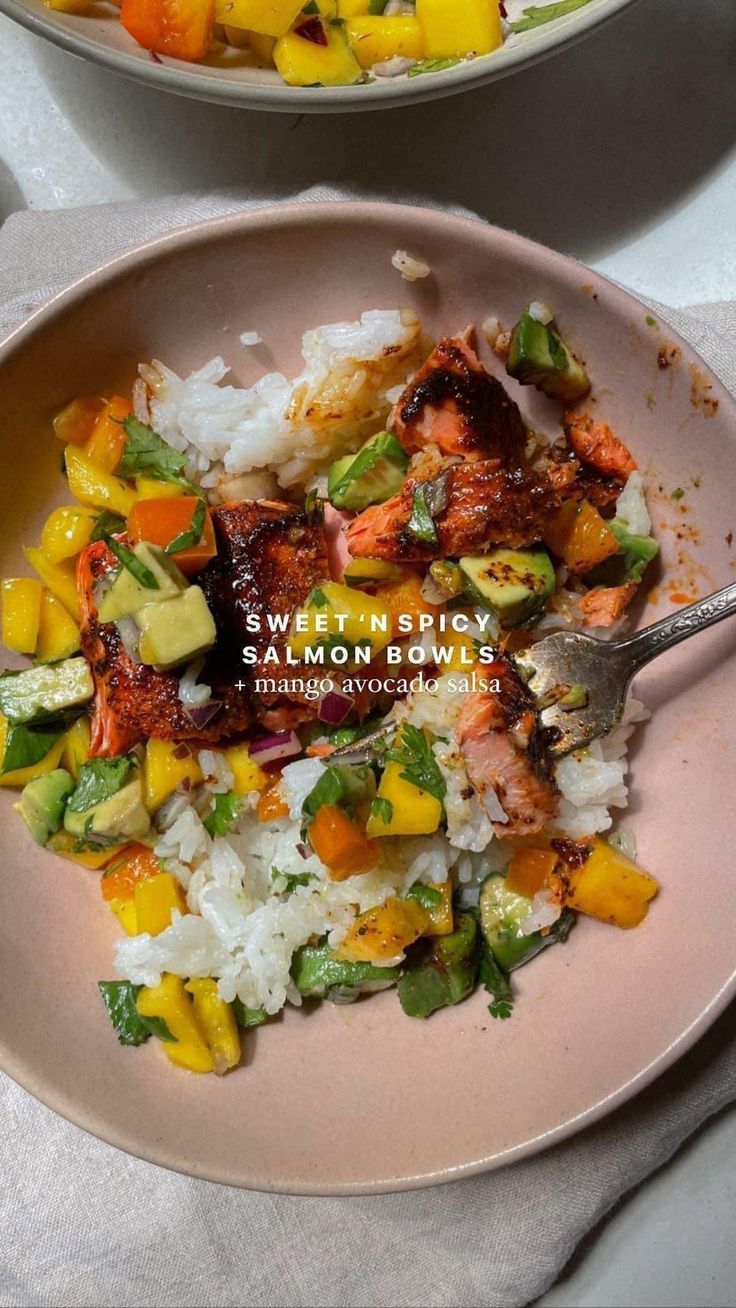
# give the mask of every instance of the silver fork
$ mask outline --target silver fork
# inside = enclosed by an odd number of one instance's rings
[[[549,753],[558,758],[580,748],[613,729],[622,716],[628,688],[637,672],[659,654],[695,634],[736,613],[736,582],[671,614],[625,639],[604,641],[580,632],[561,631],[546,637],[513,658],[532,692],[544,706],[540,713],[542,725],[547,729]],[[393,736],[396,724],[391,723],[354,742],[335,751],[330,757],[330,762],[365,762]],[[577,704],[576,692],[581,686],[583,703]]]

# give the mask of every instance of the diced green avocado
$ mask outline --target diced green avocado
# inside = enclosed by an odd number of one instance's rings
[[[337,958],[328,945],[324,943],[316,946],[303,946],[294,955],[291,971],[292,978],[300,993],[306,997],[327,998],[340,1003],[350,1002],[361,993],[371,993],[388,988],[396,982],[400,971],[399,967],[380,967],[364,962],[351,962]]]
[[[614,519],[606,524],[619,542],[619,552],[611,556],[586,576],[586,582],[592,585],[615,586],[631,581],[640,582],[649,563],[655,558],[659,551],[658,543],[653,537],[631,534],[625,522]]]
[[[470,599],[484,604],[496,613],[503,628],[517,627],[532,620],[542,610],[554,590],[555,575],[550,556],[543,550],[518,550],[499,548],[482,555],[459,558],[459,564],[467,579],[466,592]]]
[[[523,385],[533,385],[548,396],[571,404],[589,392],[590,382],[587,373],[565,344],[552,323],[543,323],[536,320],[526,309],[512,332],[506,365],[506,372]]]
[[[82,657],[72,657],[56,663],[44,664],[18,672],[5,672],[0,677],[0,711],[11,724],[39,723],[59,716],[74,708],[80,708],[92,699],[94,692],[93,680],[86,660]]]
[[[526,963],[546,946],[566,939],[574,922],[574,915],[566,909],[545,936],[538,931],[526,935],[522,929],[522,924],[532,911],[532,900],[508,889],[504,875],[492,873],[482,884],[479,902],[480,923],[484,937],[499,967],[506,973]]]
[[[408,455],[394,435],[384,432],[371,438],[356,455],[348,456],[333,463],[329,471],[328,482],[328,498],[334,507],[353,511],[361,511],[370,505],[384,502],[400,489],[410,460]]]
[[[176,597],[160,602],[148,603],[136,612],[135,619],[140,631],[139,654],[143,662],[154,666],[159,670],[166,670],[191,661],[211,649],[216,639],[216,628],[203,591],[199,586],[190,586]]]
[[[45,845],[50,836],[59,830],[62,824],[67,799],[76,786],[71,775],[63,769],[56,769],[27,783],[23,790],[19,801],[15,806],[26,824],[35,842],[40,845]]]
[[[111,843],[123,840],[143,839],[150,832],[150,818],[143,802],[143,790],[141,776],[137,773],[114,794],[85,810],[78,811],[67,805],[64,817],[64,827],[70,834],[93,843]]]
[[[455,931],[446,935],[422,939],[408,951],[405,969],[398,983],[398,994],[402,1008],[408,1016],[426,1018],[439,1008],[458,1003],[469,995],[475,986],[479,960],[477,924],[471,913],[456,914]]]
[[[137,576],[129,567],[121,565],[112,582],[99,603],[98,614],[100,622],[110,622],[123,617],[135,614],[141,607],[154,601],[159,602],[176,596],[188,586],[187,580],[164,550],[147,542],[139,542],[131,552],[139,567]],[[155,586],[143,584],[142,576],[155,581]]]

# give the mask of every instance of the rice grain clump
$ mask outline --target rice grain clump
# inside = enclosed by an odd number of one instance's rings
[[[403,280],[410,281],[421,280],[431,275],[431,266],[424,261],[411,256],[408,252],[402,249],[397,249],[391,259],[392,266],[399,272]]]
[[[404,383],[419,364],[424,346],[421,324],[410,310],[369,310],[357,322],[329,324],[306,332],[302,340],[303,370],[291,383],[280,373],[268,373],[248,389],[222,384],[229,370],[221,357],[216,357],[184,379],[157,359],[139,370],[150,391],[150,421],[163,440],[188,456],[188,475],[206,487],[216,489],[225,478],[264,469],[274,471],[281,486],[288,487],[324,471],[336,453],[356,448],[386,417],[391,406],[386,392]]]

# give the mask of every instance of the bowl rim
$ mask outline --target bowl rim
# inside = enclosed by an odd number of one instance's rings
[[[590,4],[524,36],[522,44],[504,50],[504,46],[493,53],[422,78],[375,81],[367,95],[365,85],[309,88],[290,87],[280,83],[259,85],[242,81],[237,77],[207,75],[207,65],[177,61],[162,63],[107,46],[66,27],[51,10],[31,8],[26,0],[0,0],[0,11],[29,31],[69,52],[144,84],[180,95],[229,106],[288,113],[354,112],[361,110],[390,108],[449,96],[498,80],[533,64],[576,42],[635,2],[631,0],[595,0]]]
[[[533,259],[543,275],[585,281],[595,291],[605,291],[607,307],[630,320],[634,310],[638,315],[646,305],[636,296],[573,257],[481,220],[416,206],[376,201],[307,201],[267,205],[199,221],[140,242],[110,258],[57,292],[0,341],[0,382],[3,368],[34,336],[96,290],[113,286],[115,282],[172,253],[214,243],[223,238],[273,230],[274,226],[295,228],[314,223],[352,223],[358,228],[367,221],[395,220],[419,232],[437,215],[453,229],[458,238],[483,231],[498,253],[507,252]],[[396,1179],[373,1182],[270,1184],[267,1176],[245,1176],[237,1164],[235,1170],[184,1167],[162,1141],[156,1148],[141,1145],[103,1118],[98,1109],[84,1112],[69,1094],[56,1092],[43,1076],[16,1057],[0,1039],[0,1067],[28,1093],[69,1122],[101,1140],[137,1158],[172,1171],[244,1189],[307,1196],[340,1196],[388,1193],[417,1189],[478,1175],[531,1156],[591,1126],[640,1092],[684,1055],[708,1029],[736,995],[736,962],[732,973],[702,1011],[657,1056],[613,1092],[549,1130],[499,1152],[435,1172],[422,1172]],[[681,350],[685,359],[706,367],[715,396],[736,425],[736,399],[691,344],[667,323],[667,335]]]

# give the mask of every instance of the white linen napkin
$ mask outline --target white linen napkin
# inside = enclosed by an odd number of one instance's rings
[[[2,1144],[0,1303],[8,1308],[118,1308],[185,1308],[230,1306],[280,1308],[384,1307],[516,1308],[538,1297],[553,1283],[583,1237],[625,1193],[665,1162],[705,1120],[736,1098],[736,1005],[732,1005],[695,1047],[653,1085],[601,1123],[538,1156],[484,1176],[418,1192],[347,1199],[294,1198],[243,1191],[173,1174],[124,1154],[66,1123],[0,1073]],[[241,192],[225,191],[214,194],[11,216],[0,231],[0,334],[9,330],[55,291],[128,245],[195,220],[254,206]],[[695,306],[687,312],[652,306],[695,345],[726,385],[736,392],[736,303]],[[346,198],[316,187],[297,200]]]

